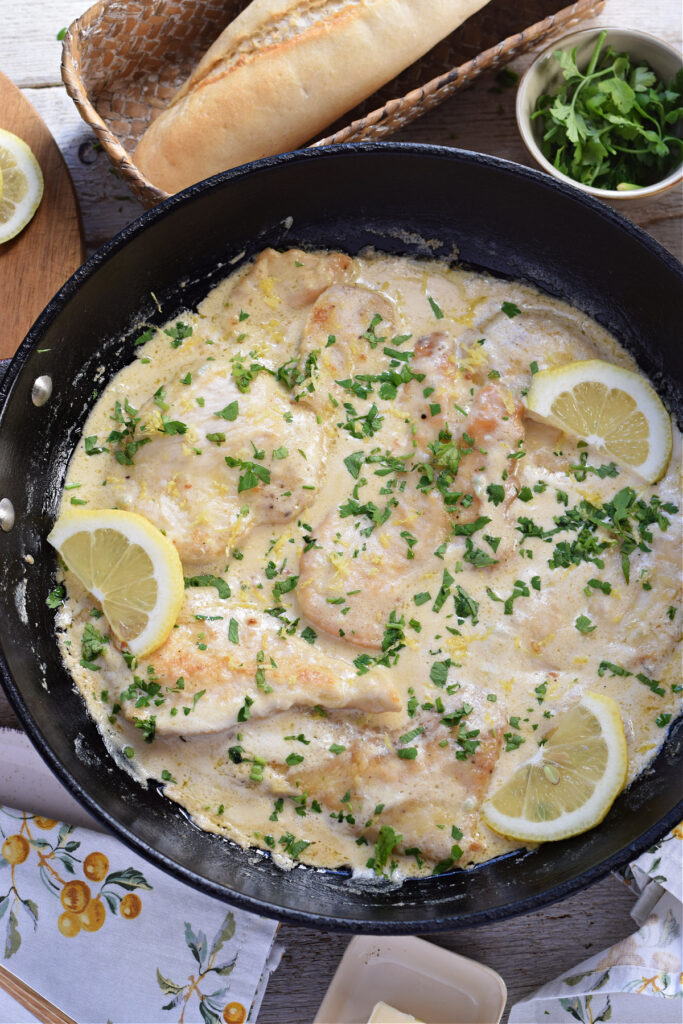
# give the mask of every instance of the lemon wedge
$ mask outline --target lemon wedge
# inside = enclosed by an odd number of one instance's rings
[[[625,783],[628,759],[623,725],[618,705],[610,697],[588,691],[577,704],[558,717],[546,737],[546,741],[529,760],[518,767],[511,777],[485,802],[483,809],[484,819],[493,830],[507,837],[533,843],[562,839],[585,832],[602,821]]]
[[[48,538],[68,567],[85,587],[99,602],[113,632],[137,657],[149,654],[166,640],[175,622],[183,600],[184,582],[182,565],[176,547],[154,526],[139,514],[118,510],[73,510],[61,515]]]
[[[600,450],[606,451],[619,462],[630,467],[648,482],[656,482],[666,471],[672,451],[672,434],[670,417],[651,384],[641,375],[601,360],[584,360],[537,372],[525,400],[529,411],[569,434],[583,439]]]
[[[0,129],[0,173],[2,177],[2,192],[0,198],[0,244],[9,240],[15,236],[27,225],[34,215],[42,198],[44,185],[42,171],[32,151],[22,139],[8,131]]]

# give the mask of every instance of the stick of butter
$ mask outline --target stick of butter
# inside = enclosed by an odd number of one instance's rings
[[[371,1016],[368,1021],[368,1024],[404,1024],[404,1022],[414,1022],[414,1024],[422,1024],[414,1016],[404,1013],[396,1009],[381,1000],[375,1006]]]

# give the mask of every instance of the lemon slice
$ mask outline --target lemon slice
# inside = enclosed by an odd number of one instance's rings
[[[9,240],[19,233],[33,217],[40,203],[43,193],[43,176],[39,165],[32,151],[24,141],[9,131],[0,129],[0,172],[2,176],[2,193],[0,199],[0,244]]]
[[[504,836],[530,842],[542,842],[562,839],[584,832],[602,821],[625,783],[628,759],[623,725],[618,705],[609,697],[588,691],[581,700],[558,718],[547,736],[547,740],[528,761],[519,766],[509,780],[501,786],[483,806],[484,818],[491,828]]]
[[[168,636],[175,622],[183,599],[184,585],[182,565],[175,546],[143,516],[120,510],[75,510],[62,514],[48,537],[68,567],[85,587],[100,603],[113,632],[135,655],[144,656],[160,646]]]
[[[655,482],[664,475],[671,455],[672,439],[670,417],[654,389],[642,375],[600,360],[579,361],[536,373],[526,399],[528,410],[568,433],[581,438],[597,448],[607,452],[621,463],[629,466],[648,482]]]

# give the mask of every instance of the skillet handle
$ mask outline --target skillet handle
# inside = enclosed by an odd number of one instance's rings
[[[9,368],[10,362],[11,364],[11,359],[2,359],[0,362],[0,385],[6,373]]]

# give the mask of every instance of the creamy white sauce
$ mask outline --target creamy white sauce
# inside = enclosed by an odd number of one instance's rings
[[[396,877],[426,873],[451,854],[455,834],[462,852],[458,865],[474,864],[518,847],[489,830],[478,813],[483,799],[532,754],[554,718],[589,689],[617,700],[627,733],[630,781],[650,762],[666,735],[666,718],[680,711],[680,518],[670,513],[666,532],[654,523],[649,551],[630,555],[630,583],[624,580],[617,544],[600,552],[603,568],[590,561],[550,568],[556,545],[578,538],[571,528],[546,539],[520,533],[520,519],[546,530],[584,499],[600,507],[626,486],[643,499],[679,504],[681,436],[674,427],[674,454],[665,478],[650,487],[623,466],[615,476],[570,471],[587,451],[587,466],[609,465],[610,457],[524,417],[522,444],[483,452],[481,470],[469,458],[471,506],[427,510],[446,519],[432,545],[407,514],[404,561],[392,559],[391,517],[373,528],[366,512],[345,516],[338,523],[350,535],[325,537],[325,517],[352,499],[384,509],[420,471],[374,476],[378,463],[362,464],[354,477],[345,458],[378,449],[406,456],[406,467],[431,459],[421,434],[443,423],[457,440],[483,388],[491,388],[507,402],[503,432],[514,418],[533,371],[584,358],[601,358],[635,370],[634,362],[609,334],[582,313],[529,287],[434,263],[371,254],[352,260],[335,280],[369,291],[392,321],[384,342],[357,336],[350,348],[351,371],[339,376],[334,343],[320,347],[312,392],[278,383],[286,401],[297,392],[317,431],[307,441],[322,459],[322,470],[302,496],[309,504],[284,524],[259,523],[253,504],[259,487],[242,492],[232,520],[234,540],[218,558],[185,566],[186,575],[213,574],[228,580],[232,596],[222,603],[214,587],[190,588],[174,643],[184,630],[190,646],[205,645],[205,658],[237,656],[226,635],[228,619],[281,606],[288,621],[299,620],[289,639],[263,640],[267,680],[270,652],[296,644],[291,662],[305,669],[309,659],[338,658],[351,687],[393,688],[397,709],[381,712],[329,706],[326,715],[303,705],[269,707],[274,695],[256,690],[250,718],[214,732],[168,733],[160,725],[151,744],[116,705],[134,678],[115,642],[105,647],[93,672],[80,665],[82,633],[86,622],[107,635],[106,619],[90,617],[94,602],[67,572],[67,607],[57,616],[64,659],[116,758],[141,779],[166,780],[165,793],[186,808],[200,827],[270,851],[279,864],[291,866],[291,855],[316,866],[348,865],[362,876],[383,824],[404,838],[390,854]],[[243,268],[217,286],[195,312],[178,317],[193,330],[177,344],[160,329],[104,390],[82,433],[110,451],[88,456],[82,439],[69,466],[63,508],[75,499],[87,508],[136,507],[127,476],[136,473],[115,460],[116,443],[107,444],[115,402],[130,402],[155,439],[137,455],[158,471],[153,395],[162,387],[175,394],[206,358],[236,355],[276,368],[297,354],[315,297],[292,310],[286,300],[299,285],[297,274],[315,273],[318,255],[300,253],[286,264],[276,258],[250,289],[251,268]],[[378,381],[365,399],[333,381],[391,367],[385,350],[414,352],[419,339],[441,332],[444,361],[425,397],[426,380],[397,385],[395,398],[382,398]],[[386,636],[388,593],[402,632],[396,663],[357,676],[358,656],[381,657],[381,651],[352,642],[366,629]],[[207,692],[190,713],[168,718],[175,697],[127,714],[189,728],[214,698]],[[345,614],[358,633],[332,636],[302,613],[299,597],[312,614]],[[191,405],[180,400],[160,416],[191,424],[183,440],[203,453],[211,444],[193,432]],[[333,572],[316,565],[305,580],[299,562],[314,539],[327,543]],[[357,415],[383,416],[376,433],[358,438],[336,424],[348,422],[347,401]],[[363,575],[361,593],[353,593],[361,545],[377,544],[376,575]],[[151,476],[143,512],[153,519],[172,490],[158,494]],[[269,449],[256,465],[285,470],[299,457],[293,449],[280,459]],[[215,419],[221,458],[230,452],[231,422]],[[481,515],[490,519],[469,536],[451,534],[453,524],[471,524]],[[295,574],[300,585],[275,597],[273,586]],[[497,503],[487,490],[493,483],[513,496]],[[221,721],[220,692],[205,719]],[[163,664],[164,647],[136,670]],[[443,725],[442,718],[466,705],[473,710]],[[611,675],[602,662],[623,666],[630,676]],[[583,615],[594,628],[581,634],[574,624]],[[316,610],[309,600],[309,589],[323,588]],[[511,318],[500,310],[510,302],[521,311]],[[394,371],[419,363],[394,358]],[[636,677],[655,680],[661,695]],[[270,617],[272,630],[286,620]],[[397,752],[413,747],[414,758]],[[598,530],[598,541],[614,539]]]

